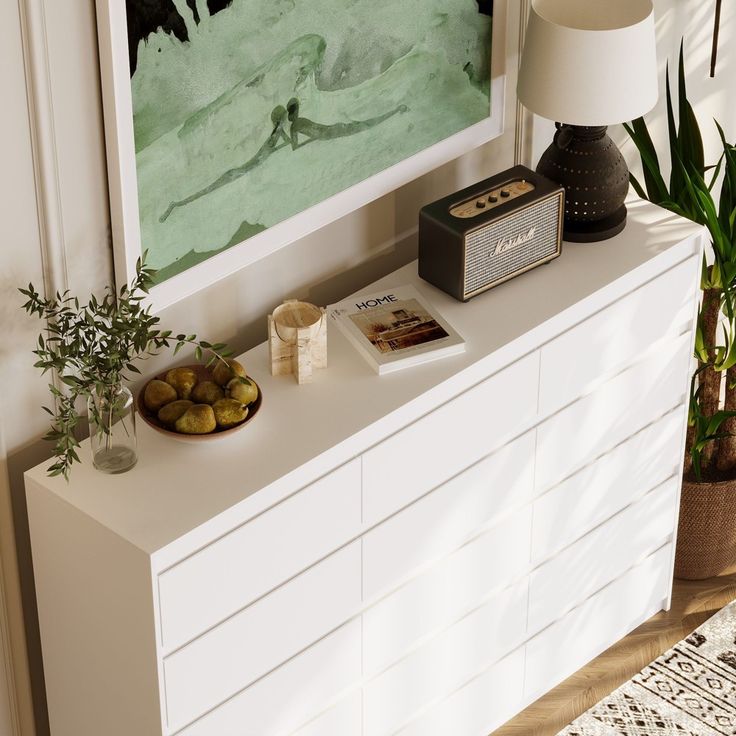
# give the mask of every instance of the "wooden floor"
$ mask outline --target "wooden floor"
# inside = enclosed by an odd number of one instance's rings
[[[659,613],[502,727],[494,732],[492,736],[552,736],[630,678],[646,665],[683,638],[727,604],[736,598],[736,568],[723,576],[703,581],[675,581],[671,611]]]

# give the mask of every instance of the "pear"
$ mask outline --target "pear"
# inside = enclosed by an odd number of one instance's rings
[[[191,399],[198,404],[213,404],[224,397],[224,392],[222,388],[212,381],[202,381],[195,386],[191,394]]]
[[[239,401],[232,398],[225,398],[217,401],[213,406],[214,415],[218,426],[222,428],[229,428],[237,425],[244,421],[248,413],[248,408]]]
[[[147,384],[144,391],[143,399],[145,407],[152,412],[157,412],[163,406],[174,401],[178,398],[176,390],[172,386],[165,382],[157,379],[154,379]]]
[[[198,380],[196,372],[190,368],[182,367],[169,370],[165,377],[165,381],[177,390],[178,398],[185,400],[189,399],[193,388],[196,384]]]
[[[221,386],[224,386],[235,377],[239,376],[246,377],[246,372],[243,366],[237,361],[233,359],[226,359],[226,363],[218,360],[212,372],[214,381]]]
[[[230,381],[227,385],[226,393],[230,398],[235,399],[246,405],[253,403],[258,398],[258,389],[255,383],[247,377],[242,377],[238,376]]]
[[[185,434],[206,434],[212,432],[217,426],[213,409],[210,405],[204,404],[195,404],[187,409],[183,415],[175,421],[175,428],[177,432]]]
[[[186,400],[177,400],[163,406],[158,413],[158,419],[164,424],[173,427],[178,419],[187,411],[187,409],[194,405],[192,401]]]

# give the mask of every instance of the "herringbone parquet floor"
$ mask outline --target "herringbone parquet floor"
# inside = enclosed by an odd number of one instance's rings
[[[675,581],[671,611],[659,613],[502,727],[494,732],[492,736],[552,736],[630,678],[646,665],[687,635],[736,597],[736,568],[719,577],[703,581]]]

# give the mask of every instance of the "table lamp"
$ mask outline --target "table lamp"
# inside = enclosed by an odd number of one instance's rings
[[[629,186],[629,172],[623,157],[607,133],[607,125],[633,120],[651,110],[658,98],[654,16],[651,0],[532,0],[517,89],[519,100],[534,113],[557,122],[554,141],[542,156],[537,167],[539,173],[564,186],[566,191],[564,238],[571,241],[594,242],[612,237],[624,229],[626,222],[625,200]]]

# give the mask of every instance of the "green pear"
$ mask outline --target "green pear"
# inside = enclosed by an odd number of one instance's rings
[[[239,376],[246,377],[246,372],[243,366],[237,360],[227,358],[225,362],[218,360],[212,372],[214,381],[221,386],[224,386],[235,377]]]
[[[248,414],[248,408],[234,398],[225,398],[218,401],[212,406],[218,427],[229,428],[237,425],[243,422],[246,418]]]
[[[147,384],[144,391],[143,399],[145,407],[152,412],[157,412],[163,406],[174,401],[178,398],[176,390],[172,386],[165,382],[157,379],[154,379]]]
[[[253,381],[246,377],[239,376],[231,380],[227,385],[226,393],[230,398],[235,399],[243,404],[247,405],[255,402],[258,396],[258,387]]]
[[[191,395],[191,399],[198,404],[213,404],[225,396],[223,389],[213,381],[202,381],[193,388]]]
[[[177,432],[185,434],[207,434],[215,430],[217,425],[212,407],[207,404],[195,404],[187,409],[185,413],[176,421],[175,426]]]
[[[164,378],[166,382],[175,388],[180,399],[187,400],[189,399],[192,391],[198,380],[196,372],[190,368],[182,367],[169,370]]]
[[[173,428],[178,419],[192,406],[194,405],[192,401],[186,400],[177,400],[163,406],[158,413],[158,419],[164,424]]]

